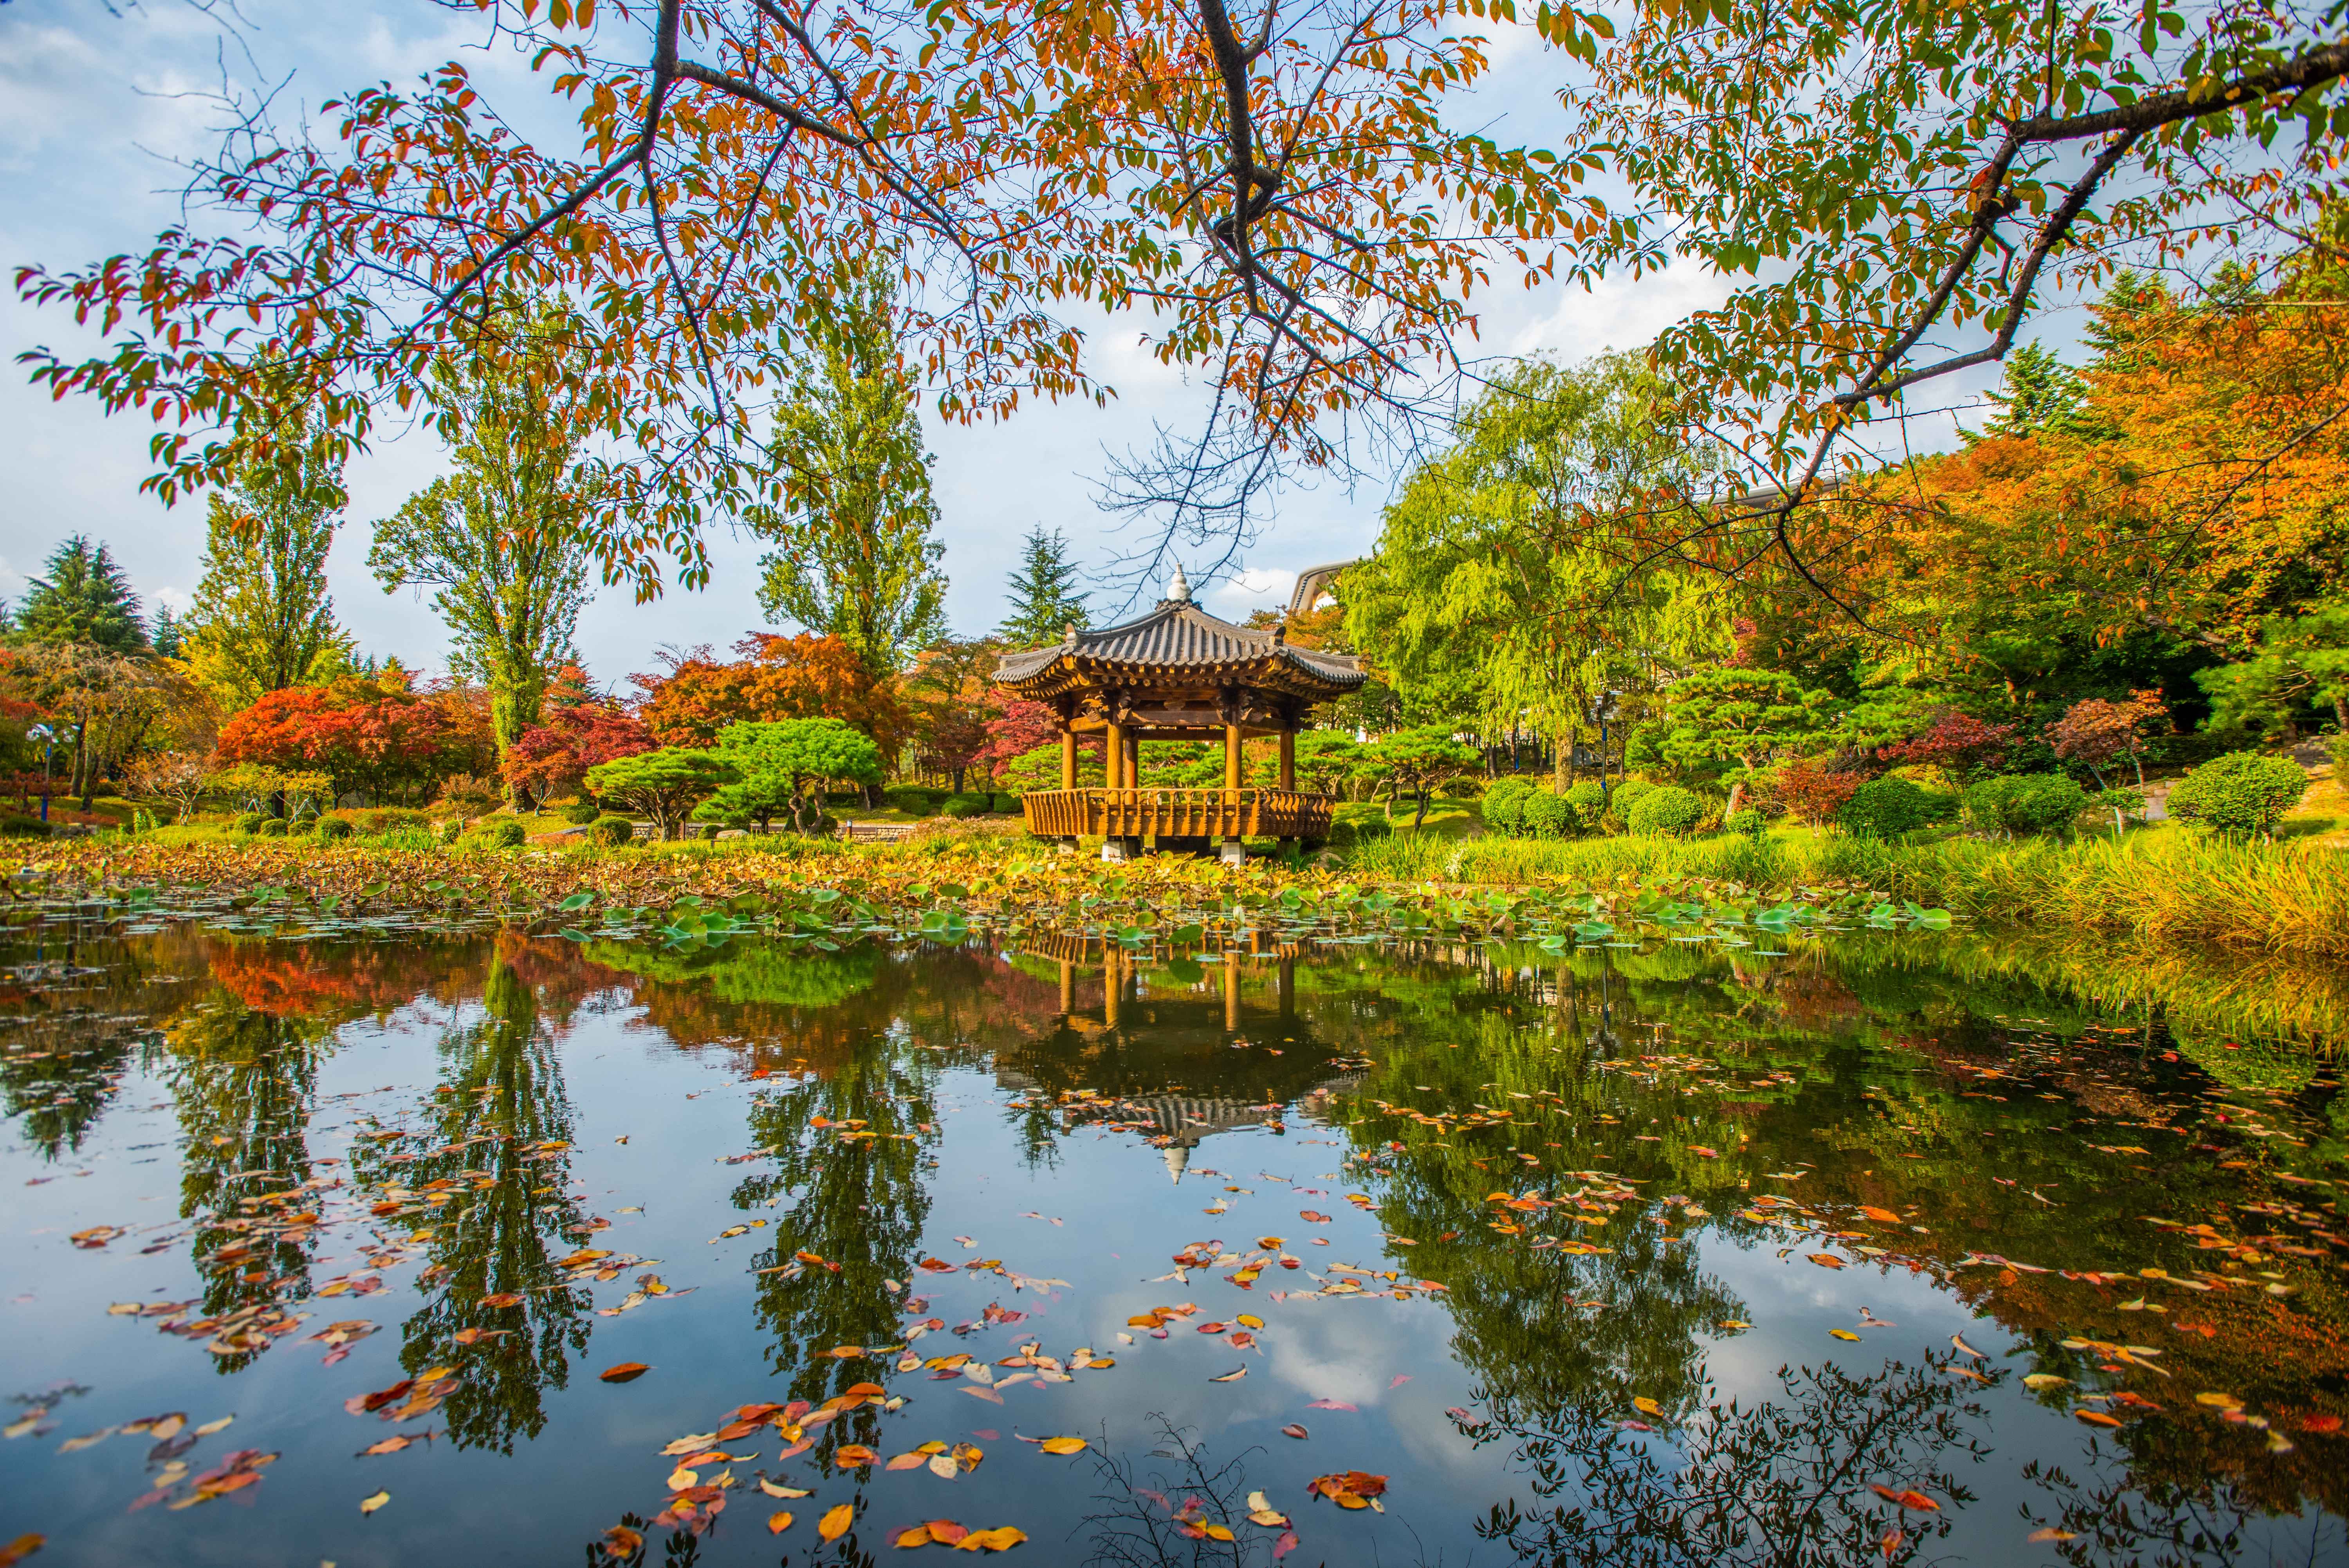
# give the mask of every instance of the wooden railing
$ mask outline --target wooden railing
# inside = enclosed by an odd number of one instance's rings
[[[1042,836],[1224,837],[1268,836],[1325,839],[1330,832],[1335,802],[1332,796],[1283,789],[1139,788],[1132,789],[1084,789],[1029,793],[1021,798],[1029,831]]]

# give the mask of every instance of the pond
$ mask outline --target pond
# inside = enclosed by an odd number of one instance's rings
[[[2320,1563],[2349,1561],[2341,1196],[2349,1115],[2328,1057],[2186,1019],[2188,997],[2110,1012],[1962,933],[1857,933],[1779,946],[1276,943],[1180,957],[1052,937],[813,949],[753,938],[687,950],[524,929],[285,933],[192,919],[60,914],[7,935],[0,1024],[8,1124],[0,1147],[0,1554],[29,1534],[52,1564],[810,1563],[996,1549],[1040,1563]]]

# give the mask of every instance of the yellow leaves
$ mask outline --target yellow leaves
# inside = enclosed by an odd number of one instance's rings
[[[843,1503],[834,1506],[823,1515],[818,1525],[819,1536],[826,1542],[835,1541],[846,1532],[854,1521],[855,1511],[854,1504]]]
[[[1063,1436],[1043,1438],[1040,1445],[1043,1452],[1055,1455],[1071,1455],[1084,1451],[1088,1445],[1087,1438]]]
[[[388,1490],[379,1490],[362,1500],[358,1506],[363,1515],[369,1515],[386,1506],[391,1499]]]
[[[1849,1342],[1858,1342],[1861,1337],[1858,1334],[1846,1329],[1837,1328],[1829,1331],[1832,1337]]]
[[[1656,1400],[1649,1396],[1635,1397],[1631,1402],[1635,1409],[1646,1415],[1659,1417],[1663,1414],[1662,1406]]]

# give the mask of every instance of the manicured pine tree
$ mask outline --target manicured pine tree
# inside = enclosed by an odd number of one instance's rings
[[[1076,587],[1080,569],[1068,557],[1066,538],[1058,529],[1048,534],[1040,524],[1030,530],[1024,540],[1021,567],[1006,577],[1010,592],[1010,612],[996,629],[999,638],[1015,647],[1030,647],[1061,639],[1067,626],[1073,625],[1081,629],[1090,623],[1086,596]]]

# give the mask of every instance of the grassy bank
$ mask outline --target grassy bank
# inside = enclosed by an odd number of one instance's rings
[[[1967,837],[1899,844],[1837,836],[1775,835],[1757,842],[1727,836],[1695,840],[1615,837],[1552,841],[1488,838],[1459,840],[1402,835],[1365,846],[1350,857],[1350,869],[1368,878],[1520,887],[1556,882],[1607,886],[1627,881],[1732,880],[1754,888],[1857,885],[1989,924],[2124,932],[2148,943],[2215,945],[2312,956],[2349,957],[2349,855],[2330,847],[2288,842],[2270,846],[2170,829],[2111,839],[1992,841]]]

